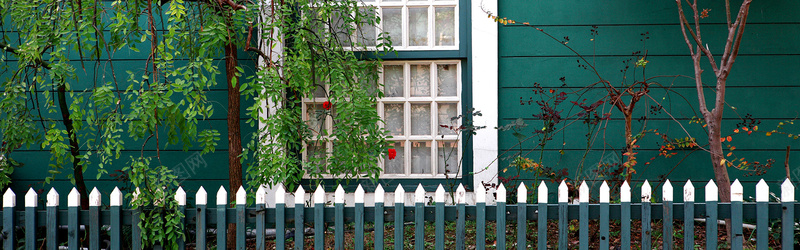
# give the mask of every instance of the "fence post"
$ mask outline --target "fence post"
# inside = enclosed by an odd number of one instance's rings
[[[335,242],[335,246],[334,246],[336,250],[343,250],[344,248],[344,213],[343,214],[345,204],[344,199],[345,192],[342,186],[338,185],[337,189],[335,191],[334,203],[335,207],[335,236],[334,238]]]
[[[568,187],[563,179],[558,188],[558,219],[559,217],[558,226],[558,249],[568,249]]]
[[[364,200],[365,193],[360,183],[355,192],[355,235],[354,244],[355,250],[363,250],[364,248],[364,205],[365,199]]]
[[[207,193],[202,185],[196,193],[196,205],[197,209],[196,222],[196,242],[195,247],[199,250],[206,250],[206,225],[207,197]]]
[[[630,230],[631,222],[630,216],[631,210],[631,205],[630,207],[631,197],[631,189],[629,184],[626,179],[623,183],[620,188],[620,198],[621,208],[620,212],[621,234],[620,232],[621,240],[621,249],[631,249],[631,228]]]
[[[609,235],[610,237],[609,228],[609,213],[610,193],[610,189],[606,181],[603,182],[600,188],[599,198],[600,202],[600,219],[599,223],[600,237],[600,250],[609,250]]]
[[[394,210],[395,208],[395,217],[394,221],[395,231],[394,244],[395,250],[403,250],[404,223],[404,211],[405,193],[403,188],[399,183],[394,193],[395,197]]]
[[[455,194],[456,195],[457,211],[456,234],[456,249],[460,250],[465,249],[465,219],[466,215],[465,211],[466,199],[466,192],[463,184],[459,184]]]
[[[440,250],[444,249],[445,236],[444,238],[444,216],[445,206],[445,191],[442,185],[440,183],[435,193],[434,201],[436,202],[435,207],[435,249]]]
[[[768,206],[769,198],[769,188],[765,181],[762,178],[756,185],[757,218],[757,222],[756,228],[757,232],[757,240],[756,245],[759,250],[764,250],[768,249],[768,238],[769,228],[768,224],[769,220],[768,218],[769,210]]]
[[[641,192],[642,217],[641,220],[641,241],[642,249],[652,249],[651,244],[652,239],[651,238],[651,216],[652,208],[651,204],[652,192],[652,188],[647,179],[642,185]]]
[[[794,233],[794,224],[795,222],[794,217],[795,189],[788,177],[781,186],[781,192],[782,212],[783,210],[782,219],[782,249],[790,249],[793,247]]]
[[[424,238],[424,227],[425,223],[424,218],[424,205],[425,191],[421,184],[419,184],[415,192],[414,198],[415,202],[415,209],[414,213],[415,219],[415,250],[423,250],[425,241]]]
[[[673,198],[674,196],[673,187],[669,180],[666,180],[662,187],[663,215],[662,225],[663,223],[663,250],[671,250],[674,248],[673,237]]]
[[[714,182],[711,179],[705,187],[706,207],[706,249],[717,249],[717,243],[718,229],[717,222],[718,218],[717,213],[718,205],[718,188]]]
[[[527,186],[521,181],[517,191],[517,249],[521,250],[526,249],[527,245],[526,243],[527,231]]]
[[[548,211],[547,205],[548,201],[548,189],[544,181],[541,181],[538,187],[537,197],[538,203],[537,234],[538,238],[537,243],[538,246],[537,249],[547,249],[547,235],[548,221],[547,217]]]
[[[742,223],[743,225],[742,217],[743,188],[740,182],[736,179],[731,186],[731,228],[732,234],[731,245],[731,249],[735,250],[739,250],[743,249],[743,238]],[[759,219],[762,216],[758,215]],[[762,212],[761,210],[756,212]]]
[[[80,199],[80,194],[77,189],[73,187],[73,188],[68,195],[68,250],[78,250],[80,246],[79,239],[80,234],[79,221]]]
[[[221,184],[216,196],[217,209],[216,222],[217,249],[227,249],[227,218],[226,213],[228,202],[228,193]]]
[[[256,206],[256,249],[260,250],[265,248],[266,240],[265,242],[266,218],[266,189],[264,185],[260,185],[256,192],[256,198],[255,202]]]
[[[584,180],[579,187],[579,243],[579,249],[584,250],[588,250],[589,237],[588,236],[589,232],[588,225],[589,220],[588,216],[589,212],[588,210],[589,198],[589,188]]]
[[[178,206],[177,210],[183,215],[180,220],[181,226],[181,231],[183,235],[177,239],[178,246],[178,250],[185,250],[185,234],[188,230],[185,230],[186,220],[186,214],[185,210],[186,204],[186,193],[183,188],[179,186],[177,190],[176,189],[175,199]]]
[[[101,205],[101,195],[95,186],[89,195],[89,200],[90,224],[88,228],[90,232],[89,236],[90,244],[90,249],[100,249],[100,226],[99,209]]]
[[[15,225],[15,221],[14,212],[16,204],[16,194],[9,187],[3,196],[3,235],[5,236],[4,243],[4,249],[15,249],[15,245],[16,241],[14,231]]]
[[[38,194],[31,187],[25,196],[25,250],[32,250],[36,249],[36,209],[38,205]]]
[[[285,250],[285,231],[285,220],[286,222],[285,213],[285,199],[286,193],[283,184],[277,184],[275,197],[276,211],[275,219],[276,225],[276,250]]]
[[[384,250],[384,231],[385,227],[384,218],[384,210],[385,192],[382,185],[378,184],[373,195],[374,195],[375,205],[374,239],[374,250]]]
[[[304,249],[304,213],[304,206],[305,192],[302,185],[298,185],[298,186],[295,192],[295,208],[294,206],[295,214],[295,230],[294,249],[299,250]]]
[[[694,249],[694,211],[695,189],[692,184],[690,180],[688,180],[684,187],[684,219],[683,223],[684,239],[684,249]]]
[[[58,230],[58,217],[59,195],[53,187],[51,189],[46,196],[47,198],[46,206],[47,212],[47,221],[46,225],[47,231],[46,238],[47,236],[47,250],[58,250],[58,238],[57,234]]]
[[[486,191],[487,191],[483,185],[479,185],[475,187],[476,205],[476,250],[484,250],[486,243],[485,237],[486,221],[485,217],[486,215],[485,203],[486,205]]]
[[[143,249],[142,245],[141,228],[139,227],[139,223],[141,219],[140,216],[142,209],[140,207],[132,211],[132,234],[131,232],[132,238],[132,250],[138,250]],[[141,192],[137,186],[133,194],[133,200],[136,200]]]
[[[246,190],[240,185],[239,189],[236,194],[236,250],[243,250],[246,248],[246,244],[245,240],[246,236],[246,216],[245,212],[246,206]]]
[[[324,244],[324,233],[325,229],[324,224],[324,213],[325,193],[324,189],[320,184],[316,189],[313,195],[314,203],[314,249],[325,249]]]
[[[503,183],[500,183],[497,189],[496,194],[497,198],[496,203],[497,208],[496,209],[496,249],[506,249],[506,245],[505,243],[506,237],[505,233],[506,225],[506,200],[507,196],[506,189]]]

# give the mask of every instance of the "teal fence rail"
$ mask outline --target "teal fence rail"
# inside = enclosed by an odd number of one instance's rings
[[[485,189],[475,193],[475,203],[467,205],[467,191],[460,185],[454,194],[455,205],[445,205],[446,193],[440,185],[434,194],[433,202],[429,201],[422,186],[418,186],[413,196],[414,204],[405,204],[406,193],[399,184],[394,192],[395,203],[384,205],[386,194],[381,186],[367,195],[359,185],[353,196],[354,204],[345,205],[345,193],[341,186],[337,188],[332,203],[326,202],[324,190],[319,187],[308,202],[301,186],[295,193],[294,207],[286,207],[286,191],[280,186],[274,189],[274,207],[267,207],[268,194],[264,187],[258,188],[254,206],[247,206],[245,189],[239,189],[234,207],[227,202],[227,191],[221,187],[217,194],[216,206],[209,206],[206,191],[202,188],[195,194],[193,206],[187,208],[185,192],[180,188],[175,196],[185,217],[185,233],[189,242],[180,242],[181,249],[187,246],[196,249],[263,249],[267,248],[284,249],[291,240],[293,249],[364,249],[366,231],[374,235],[369,249],[402,249],[411,246],[416,249],[463,249],[469,244],[478,249],[534,248],[543,249],[590,249],[590,239],[599,240],[599,248],[696,249],[695,241],[683,240],[684,246],[676,246],[673,223],[651,223],[659,220],[679,223],[683,229],[682,235],[691,238],[697,218],[711,223],[730,218],[732,234],[730,249],[742,249],[745,241],[755,241],[755,249],[768,249],[770,238],[779,240],[783,249],[793,249],[799,203],[794,202],[794,186],[787,180],[781,185],[780,202],[769,202],[769,188],[763,180],[757,184],[755,202],[743,202],[743,187],[737,180],[732,185],[732,203],[719,203],[716,185],[711,180],[705,187],[705,202],[695,202],[695,189],[690,181],[683,188],[683,203],[673,202],[673,187],[668,181],[661,185],[663,199],[657,204],[651,200],[651,185],[646,182],[641,186],[642,203],[631,203],[631,187],[625,182],[614,196],[619,200],[610,201],[611,191],[606,183],[602,185],[595,203],[590,202],[590,191],[585,182],[579,186],[577,201],[570,203],[566,184],[562,182],[557,188],[557,203],[550,203],[546,195],[538,196],[537,204],[530,204],[524,195],[519,196],[515,204],[506,204],[506,189],[500,184],[493,203],[487,206]],[[39,207],[37,192],[31,189],[25,196],[25,206],[17,209],[15,193],[9,189],[3,196],[2,237],[4,249],[16,249],[23,246],[27,249],[129,249],[142,249],[137,210],[123,209],[123,195],[117,188],[111,193],[109,205],[104,207],[100,193],[95,188],[90,195],[89,210],[80,210],[78,192],[74,189],[68,196],[68,209],[59,209],[59,194],[52,188],[47,195],[44,210]],[[415,225],[433,222],[435,242],[426,244],[424,227],[414,227],[414,232],[404,232],[405,226],[393,227],[399,222]],[[705,227],[706,242],[702,249],[717,249],[718,226]],[[557,224],[557,235],[548,235],[548,223],[538,223],[535,230],[529,230],[527,222],[550,221]],[[226,226],[230,223],[236,226],[235,246],[226,245]],[[571,220],[578,220],[578,238],[570,238],[568,233]],[[755,222],[755,236],[743,235],[744,222]],[[506,224],[516,228],[516,242],[507,242]],[[662,236],[654,242],[652,225],[658,225]],[[394,230],[393,240],[386,244],[385,232],[388,228]],[[538,193],[548,193],[548,186],[543,182],[538,187]],[[455,224],[454,234],[446,233],[445,226]],[[615,233],[608,228],[611,221],[619,224]],[[527,194],[527,187],[521,184],[516,193]],[[365,206],[367,196],[372,196],[375,205]],[[475,235],[467,242],[466,227]],[[635,235],[631,235],[631,225],[639,226]],[[333,236],[333,242],[324,240],[326,233]],[[487,245],[487,236],[494,236],[495,240]],[[617,242],[610,242],[612,235],[619,235]],[[445,245],[445,240],[455,241],[453,245]],[[383,225],[366,229],[364,225]],[[123,231],[129,229],[128,237],[123,237]],[[494,223],[495,227],[487,227],[487,223]],[[536,239],[533,246],[528,239]],[[345,234],[347,224],[352,226]]]

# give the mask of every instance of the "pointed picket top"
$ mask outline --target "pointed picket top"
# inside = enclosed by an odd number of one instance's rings
[[[476,203],[485,203],[486,201],[486,191],[487,191],[483,185],[478,185],[480,186],[476,187],[475,193],[476,199]]]
[[[548,189],[546,183],[543,181],[542,180],[538,187],[537,197],[538,201],[538,203],[547,203],[548,197]]]
[[[579,187],[579,202],[582,203],[588,203],[589,201],[589,195],[590,197],[589,189],[585,181],[583,181],[581,185]]]
[[[737,178],[731,185],[731,201],[743,201],[743,187]]]
[[[338,185],[338,186],[334,193],[334,200],[335,204],[344,204],[345,202],[344,200],[345,192],[342,186],[340,185]]]
[[[610,189],[606,181],[603,181],[603,182],[600,188],[600,203],[610,203]]]
[[[240,186],[236,194],[236,205],[246,205],[247,196],[246,191],[243,187],[244,186]]]
[[[398,184],[398,185],[394,193],[395,201],[395,206],[397,206],[399,204],[404,204],[405,196],[405,192],[401,184]]]
[[[647,181],[646,179],[641,188],[641,202],[651,202],[652,192],[652,188],[648,180]]]
[[[674,192],[673,187],[670,181],[668,180],[666,180],[666,181],[662,187],[662,200],[665,201],[673,201],[674,199]]]
[[[422,185],[420,183],[415,191],[414,199],[415,203],[424,203],[425,195],[425,191]]]
[[[95,186],[91,192],[90,191],[89,198],[89,206],[92,206],[97,207],[101,206],[101,194],[97,189]]]
[[[497,196],[496,202],[501,202],[505,203],[507,199],[507,193],[503,183],[500,183],[497,189],[496,190],[496,198]]]
[[[324,204],[325,202],[325,192],[324,188],[320,185],[318,185],[313,195],[314,203],[315,204]]]
[[[466,191],[463,185],[464,184],[459,184],[459,185],[456,190],[456,199],[455,199],[457,204],[466,204]]]
[[[55,189],[51,187],[51,190],[47,193],[46,198],[47,198],[46,205],[46,206],[51,207],[55,206],[59,206],[59,195]]]
[[[278,183],[276,188],[275,198],[276,204],[285,204],[286,191],[283,185],[283,184]]]
[[[68,195],[68,207],[76,207],[80,206],[80,194],[77,189],[73,187],[73,188]]]
[[[624,181],[620,188],[620,202],[631,202],[631,189],[629,184],[626,179],[626,181]]]
[[[687,180],[687,182],[684,187],[684,202],[694,202],[695,200],[695,189],[693,185],[690,180]]]
[[[769,200],[769,187],[766,182],[762,178],[756,185],[756,201],[759,202],[768,202]]]
[[[201,186],[196,193],[196,199],[195,197],[196,203],[196,205],[207,205],[207,193],[205,189]]]
[[[295,192],[295,204],[304,204],[305,195],[305,191],[302,186],[303,185],[298,185],[298,186]]]
[[[360,183],[357,187],[357,188],[354,195],[355,201],[355,203],[361,204],[365,203],[365,192]]]
[[[788,177],[783,183],[781,186],[781,201],[784,202],[794,202],[795,200],[795,192],[794,187]]]
[[[182,187],[180,186],[179,186],[174,197],[179,206],[185,206],[186,204],[186,193]]]
[[[568,195],[568,186],[567,186],[565,181],[563,179],[558,188],[558,202],[561,203],[565,203],[569,202]]]
[[[32,189],[31,187],[27,193],[26,192],[25,199],[25,207],[37,207],[37,203],[38,195],[36,191]]]
[[[527,186],[522,181],[518,187],[517,193],[518,203],[526,203],[527,201]]]
[[[260,185],[256,192],[256,198],[255,203],[257,204],[261,204],[265,205],[267,200],[267,197],[266,188],[264,185]]]
[[[122,206],[122,191],[119,191],[119,187],[114,187],[114,190],[111,191],[111,195],[108,196],[109,205],[116,207]],[[184,190],[182,189],[177,189],[180,190]]]
[[[228,205],[228,194],[226,190],[225,191],[224,186],[221,185],[217,193],[216,198],[216,203],[218,206],[221,205]]]
[[[706,201],[718,201],[718,189],[717,185],[712,181],[714,180],[709,180],[709,181],[705,188],[705,193]]]
[[[16,205],[16,196],[14,192],[13,192],[11,188],[8,188],[6,192],[4,193],[3,198],[3,207],[15,207]]]
[[[444,203],[445,201],[445,191],[442,185],[440,184],[435,191],[434,200],[437,203]]]
[[[376,203],[384,203],[385,199],[385,192],[382,186],[383,185],[378,184],[373,195],[374,195],[375,204]]]

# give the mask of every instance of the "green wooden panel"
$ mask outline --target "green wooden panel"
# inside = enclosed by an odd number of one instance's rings
[[[684,239],[691,237],[690,239],[694,239],[694,223],[695,225],[694,218],[694,201],[685,201],[684,206],[684,218],[682,222],[683,223]],[[694,240],[684,240],[684,249],[692,249],[694,246]]]
[[[794,227],[795,219],[794,215],[795,201],[783,201],[781,205],[782,205],[782,217],[781,221],[782,225],[782,237],[781,241],[783,249],[788,249],[792,247],[794,242]]]
[[[25,213],[24,217],[26,218],[24,222],[25,226],[25,250],[32,250],[36,249],[37,244],[36,237],[36,224],[37,220],[36,215],[36,206],[32,207],[27,207],[27,205],[24,209]]]
[[[731,201],[731,212],[732,216],[731,221],[731,230],[732,234],[731,245],[731,249],[736,250],[743,250],[743,232],[742,223],[743,225],[742,216],[742,201]],[[761,215],[767,215],[764,213],[758,213]]]

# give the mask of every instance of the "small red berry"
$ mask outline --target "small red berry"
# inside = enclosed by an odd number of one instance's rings
[[[391,160],[395,159],[396,155],[396,150],[394,149],[388,149],[388,156],[389,160]]]

